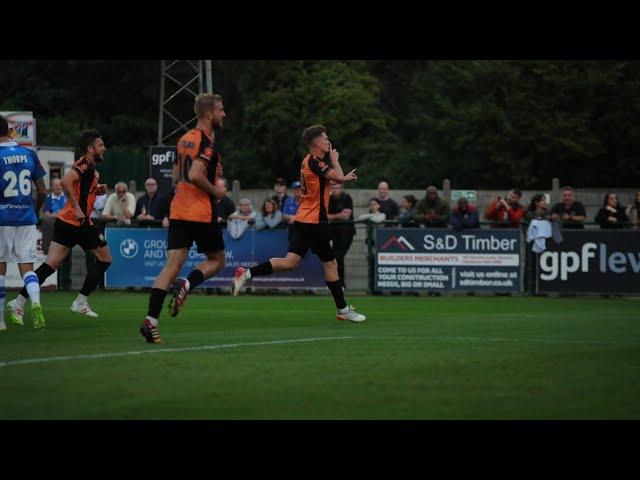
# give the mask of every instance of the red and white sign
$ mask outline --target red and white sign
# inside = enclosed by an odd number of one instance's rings
[[[29,148],[34,149],[36,145],[36,121],[33,115],[33,112],[0,112],[1,115],[8,120],[9,136],[11,138],[20,145]]]

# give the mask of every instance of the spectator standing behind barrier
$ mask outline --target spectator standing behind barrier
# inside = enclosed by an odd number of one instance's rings
[[[287,197],[284,202],[282,210],[283,218],[287,223],[292,224],[296,213],[300,204],[301,192],[301,185],[299,181],[294,181],[291,186],[293,195],[292,197]]]
[[[327,217],[331,224],[330,233],[334,252],[338,266],[338,271],[340,286],[346,290],[344,260],[352,243],[356,232],[353,222],[353,202],[351,197],[348,193],[344,192],[343,184],[337,183],[331,186],[331,194],[329,200]]]
[[[627,207],[626,212],[627,215],[631,224],[631,229],[640,229],[639,213],[640,211],[640,191],[637,191],[635,197],[635,201]]]
[[[586,219],[586,211],[583,204],[576,200],[574,191],[572,187],[567,186],[562,189],[562,195],[563,201],[554,205],[551,210],[551,220],[559,220],[563,222],[563,229],[584,229],[584,222]]]
[[[629,220],[622,206],[618,204],[617,193],[610,192],[604,195],[603,206],[598,212],[595,218],[595,222],[599,224],[602,229],[624,229]]]
[[[271,197],[275,202],[278,210],[283,211],[284,204],[287,198],[291,197],[286,193],[287,189],[285,180],[280,177],[275,180],[274,188],[275,194]]]
[[[452,209],[451,216],[451,224],[453,229],[456,230],[480,228],[479,219],[479,214],[477,208],[469,203],[467,198],[462,197],[457,201],[457,206]]]
[[[255,218],[255,226],[256,230],[269,229],[277,229],[282,223],[282,213],[278,210],[276,202],[271,198],[269,198],[264,200],[260,213],[259,211]]]
[[[380,204],[378,198],[371,198],[369,202],[369,213],[361,214],[358,218],[359,221],[369,221],[375,223],[381,223],[385,221],[386,217],[384,213],[380,212]]]
[[[228,219],[227,226],[230,234],[233,239],[237,239],[241,237],[248,227],[249,223],[253,223],[255,221],[257,214],[253,209],[251,202],[248,198],[240,199],[238,209],[229,216]]]
[[[67,200],[62,188],[61,180],[59,178],[51,179],[51,191],[46,197],[42,212],[42,221],[40,227],[42,232],[43,246],[44,253],[48,254],[49,247],[54,233],[54,224],[57,214],[65,205]],[[68,255],[63,261],[59,270],[59,283],[61,289],[71,289],[72,255]]]
[[[551,213],[550,212],[547,205],[546,198],[544,194],[538,194],[534,195],[526,212],[524,218],[525,222],[529,223],[533,220],[550,220]]]
[[[424,225],[429,228],[435,227],[438,228],[444,228],[447,226],[449,219],[449,207],[446,201],[445,201],[438,196],[437,188],[434,186],[429,186],[426,190],[426,194],[425,198],[419,201],[417,205],[414,217],[414,221]]]
[[[420,226],[413,221],[417,200],[413,195],[410,194],[403,197],[401,210],[400,211],[399,220],[402,227],[407,228],[417,227]]]
[[[218,223],[226,221],[231,214],[237,209],[232,199],[228,197],[227,193],[228,191],[228,185],[226,179],[220,177],[215,184],[214,197],[216,214]]]
[[[301,185],[299,181],[293,181],[291,187],[293,195],[294,196],[286,198],[282,209],[283,219],[288,225],[288,229],[289,231],[288,236],[289,242],[292,238],[294,227],[294,219],[300,204],[301,198]]]
[[[63,191],[61,181],[59,178],[51,179],[51,191],[46,197],[43,209],[43,216],[46,218],[52,218],[56,216],[57,212],[61,210],[66,205],[66,197]]]
[[[145,182],[145,194],[140,197],[137,201],[134,216],[137,220],[144,221],[163,220],[168,214],[168,203],[165,198],[165,197],[158,193],[158,185],[155,178],[150,177]]]
[[[378,202],[380,206],[380,212],[385,214],[386,219],[390,220],[397,219],[399,215],[399,207],[397,203],[390,197],[390,191],[389,184],[385,181],[381,181],[378,186],[378,194],[379,192]]]
[[[128,192],[127,184],[123,182],[118,182],[115,186],[115,193],[111,194],[108,198],[104,209],[101,218],[104,221],[111,221],[116,220],[120,223],[129,223],[135,212],[136,202],[134,195]]]
[[[515,188],[508,192],[505,199],[498,195],[485,210],[485,217],[489,220],[494,222],[491,225],[492,228],[518,228],[525,214],[525,209],[519,202],[523,194],[519,189]]]

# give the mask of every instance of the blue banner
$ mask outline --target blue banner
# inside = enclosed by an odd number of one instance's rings
[[[448,291],[452,290],[467,291],[521,292],[522,277],[521,266],[521,230],[501,229],[482,230],[478,229],[457,231],[442,229],[418,229],[378,228],[376,232],[375,285],[377,290],[408,291]]]
[[[113,259],[112,265],[105,274],[105,287],[151,287],[166,263],[167,230],[159,228],[140,229],[132,228],[107,228],[105,234]],[[252,267],[271,258],[286,256],[288,245],[288,230],[248,230],[238,239],[232,239],[227,230],[223,228],[223,233],[226,250],[226,266],[219,274],[203,283],[202,287],[219,288],[230,288],[236,267]],[[252,288],[276,288],[301,289],[326,288],[324,281],[322,264],[316,256],[308,252],[303,259],[298,269],[292,272],[283,272],[250,280],[246,285]],[[186,277],[197,265],[205,260],[205,255],[197,253],[195,243],[189,251],[187,259],[180,275]]]

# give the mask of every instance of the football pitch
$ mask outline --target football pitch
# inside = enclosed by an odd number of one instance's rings
[[[98,292],[91,296],[91,307],[101,315],[94,319],[73,314],[68,310],[75,293],[44,293],[42,300],[47,321],[44,331],[34,331],[28,307],[23,327],[7,323],[8,330],[0,333],[0,419],[640,419],[640,300],[631,299],[510,297],[409,297],[401,296],[351,297],[351,303],[369,319],[362,324],[336,322],[330,296],[190,296],[178,318],[170,318],[164,309],[159,329],[166,345],[148,345],[137,332],[145,315],[148,297],[145,293]]]

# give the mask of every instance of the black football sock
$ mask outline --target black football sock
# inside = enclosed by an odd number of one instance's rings
[[[267,261],[263,263],[253,267],[249,269],[251,277],[258,276],[262,276],[269,275],[273,273],[273,267],[270,261]]]
[[[204,275],[200,270],[196,269],[195,269],[188,275],[187,279],[189,283],[189,291],[193,290],[194,289],[199,285],[204,282]]]
[[[152,318],[158,319],[163,305],[164,300],[167,294],[167,291],[156,288],[152,288],[151,293],[149,299],[148,314],[147,315]]]
[[[342,309],[347,306],[346,302],[344,298],[344,293],[341,287],[339,280],[333,282],[325,281],[326,284],[330,290],[332,294],[337,308]]]

